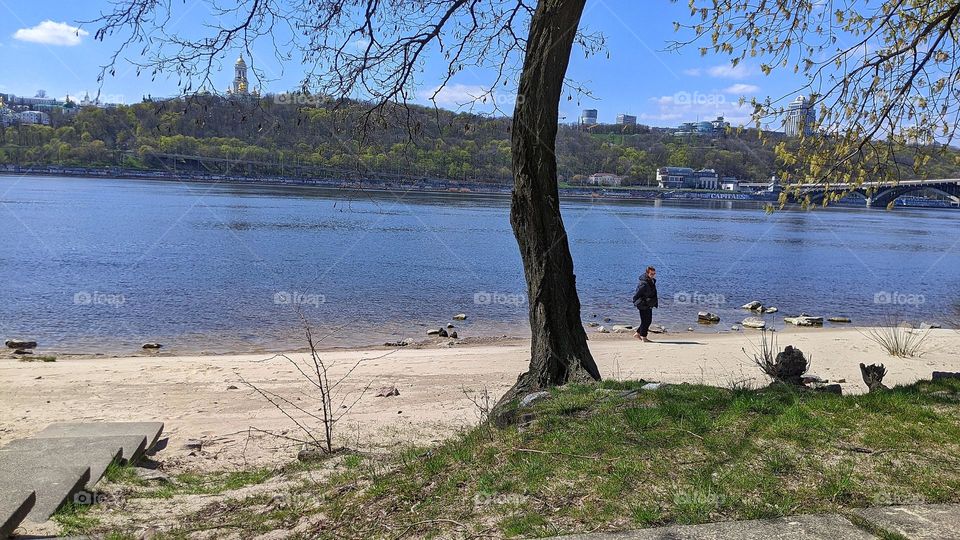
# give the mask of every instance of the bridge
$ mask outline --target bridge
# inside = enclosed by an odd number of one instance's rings
[[[818,205],[822,203],[827,193],[858,193],[866,199],[868,207],[877,207],[884,208],[900,197],[927,190],[938,192],[952,199],[955,204],[960,203],[960,178],[946,178],[942,179],[912,180],[903,180],[895,183],[885,182],[865,182],[859,185],[841,183],[837,184],[813,185],[801,189],[798,198],[802,199],[809,196],[811,203]]]

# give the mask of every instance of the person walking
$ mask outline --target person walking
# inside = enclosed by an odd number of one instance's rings
[[[656,269],[651,266],[646,269],[645,275],[640,276],[638,285],[633,296],[633,303],[639,311],[641,322],[639,327],[634,336],[644,342],[652,342],[647,336],[652,320],[652,309],[658,307],[658,295],[656,287]]]

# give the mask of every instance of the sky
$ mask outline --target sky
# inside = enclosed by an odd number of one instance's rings
[[[591,97],[574,95],[574,100],[561,102],[561,121],[574,122],[583,108],[596,108],[602,123],[613,123],[619,113],[635,115],[642,124],[669,127],[685,122],[712,119],[721,114],[734,125],[749,124],[749,107],[739,105],[739,98],[767,97],[792,99],[804,82],[787,69],[764,76],[755,64],[742,64],[733,69],[727,56],[702,56],[693,45],[678,52],[667,50],[670,41],[688,37],[674,32],[674,22],[690,21],[686,1],[654,0],[588,0],[580,28],[600,32],[606,37],[606,53],[588,57],[575,48],[567,76],[590,90]],[[145,96],[172,96],[180,93],[176,75],[137,76],[134,67],[121,61],[115,74],[98,83],[100,70],[120,43],[115,37],[102,42],[94,39],[96,25],[84,23],[110,7],[111,0],[0,0],[0,92],[31,96],[42,88],[50,97],[82,97],[87,92],[109,102],[137,103]],[[268,80],[262,82],[264,92],[282,93],[297,87],[304,68],[296,61],[278,62],[269,49],[269,41],[256,42],[253,51]],[[491,81],[492,73],[466,69],[437,97],[439,106],[455,110]],[[196,35],[210,19],[203,0],[177,0],[178,16],[163,27],[171,34]],[[438,83],[442,63],[438,55],[428,60],[416,90],[417,100],[424,104]],[[233,63],[240,51],[225,53],[220,71],[212,75],[221,91],[226,89],[233,77]],[[502,109],[511,109],[508,99],[500,99]],[[130,51],[127,56],[134,60],[138,51]]]

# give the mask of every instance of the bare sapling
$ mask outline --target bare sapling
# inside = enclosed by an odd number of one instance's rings
[[[348,391],[345,384],[364,360],[374,360],[383,356],[356,360],[341,372],[334,373],[335,362],[326,361],[318,350],[318,344],[310,324],[298,306],[297,310],[309,352],[303,357],[278,354],[263,361],[285,360],[296,369],[301,376],[305,389],[301,389],[297,397],[291,397],[269,389],[240,377],[240,381],[265,399],[295,425],[302,436],[298,437],[256,428],[252,429],[298,443],[304,448],[302,452],[319,452],[325,454],[334,454],[346,448],[335,446],[336,427],[341,420],[352,411],[372,385],[371,381],[358,390]]]

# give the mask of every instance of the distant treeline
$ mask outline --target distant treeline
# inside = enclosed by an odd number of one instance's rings
[[[147,102],[107,109],[88,107],[72,115],[52,115],[52,126],[16,125],[0,128],[0,164],[123,167],[145,169],[185,168],[225,174],[311,174],[311,168],[349,169],[415,177],[431,177],[478,182],[510,182],[510,120],[415,106],[391,110],[389,120],[372,119],[363,129],[358,128],[365,104],[274,97],[231,99],[210,95],[201,95],[183,99]],[[559,130],[557,156],[561,182],[573,183],[597,171],[625,175],[628,184],[641,185],[653,184],[658,166],[713,168],[721,175],[756,181],[766,180],[781,168],[771,143],[763,144],[754,129],[713,137],[675,137],[671,131],[640,126],[597,126],[589,130],[566,126]],[[954,160],[947,156],[929,163],[923,177],[948,176],[955,170]]]

